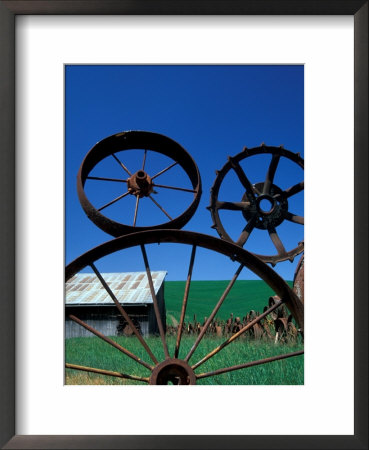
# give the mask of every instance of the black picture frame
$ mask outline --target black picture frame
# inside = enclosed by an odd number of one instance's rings
[[[0,445],[7,449],[83,449],[109,448],[114,449],[222,449],[311,449],[368,449],[368,228],[368,1],[362,0],[41,0],[0,1],[0,203],[3,207],[0,219],[0,368]],[[91,15],[118,14],[129,15],[133,14],[162,15],[174,14],[203,15],[350,15],[354,16],[354,82],[354,113],[355,117],[354,144],[355,181],[354,216],[354,267],[355,349],[354,398],[355,404],[354,435],[346,436],[251,436],[135,436],[131,435],[109,436],[15,436],[15,294],[16,290],[15,259],[15,232],[16,228],[15,203],[15,16],[21,14],[82,14]]]

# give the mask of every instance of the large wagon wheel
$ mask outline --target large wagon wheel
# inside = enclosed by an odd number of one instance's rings
[[[267,231],[277,251],[276,255],[267,255],[257,254],[263,261],[274,265],[278,262],[288,260],[293,261],[294,257],[302,252],[304,248],[303,240],[297,246],[290,250],[286,249],[276,230],[285,220],[294,223],[299,226],[304,224],[304,218],[291,211],[289,207],[289,199],[305,189],[303,180],[283,190],[273,182],[281,158],[286,158],[302,169],[304,168],[304,161],[298,153],[294,153],[281,147],[273,147],[262,145],[262,146],[250,149],[246,148],[241,152],[233,157],[229,157],[227,162],[220,171],[217,171],[217,176],[211,189],[211,193],[209,209],[213,220],[213,228],[216,229],[221,238],[243,247],[247,244],[252,231],[256,229]],[[265,178],[253,184],[239,163],[248,158],[269,153],[271,157],[269,165],[266,169]],[[233,241],[225,229],[219,215],[219,210],[225,210],[241,212],[246,224],[237,240]],[[236,175],[238,180],[245,191],[239,201],[219,201],[219,194],[222,183],[228,173],[233,171]]]
[[[77,177],[77,191],[81,205],[88,217],[102,230],[115,237],[132,232],[163,228],[181,228],[188,222],[195,212],[201,198],[201,179],[196,163],[183,147],[168,137],[154,133],[142,131],[127,131],[107,137],[96,144],[88,153],[81,164]],[[122,186],[117,197],[111,195],[108,201],[96,206],[88,198],[85,188],[86,183],[99,183],[101,187],[108,188],[118,184]],[[176,217],[172,217],[173,213],[165,205],[165,195],[168,191],[183,192],[193,198],[186,210]],[[165,222],[137,227],[137,220],[142,204],[141,199],[146,201],[155,207]],[[117,178],[106,176],[91,176],[91,172],[101,161],[105,161],[110,158],[123,174]],[[176,180],[177,184],[184,181],[188,186],[162,184],[159,177],[169,172],[174,167],[183,169],[180,181]],[[149,173],[151,160],[150,155],[163,155],[167,158],[164,166],[159,169]],[[122,218],[119,222],[104,215],[112,205],[119,203]],[[132,150],[137,153],[133,166],[127,167],[124,153],[128,150]],[[128,208],[123,199],[135,197],[135,205],[132,211]],[[141,213],[141,216],[147,217],[152,215]],[[176,204],[184,204],[179,200]]]
[[[116,257],[115,252],[123,250],[119,255],[120,260],[124,260],[125,253],[134,250],[140,251],[145,268],[151,294],[162,345],[164,357],[160,360],[149,347],[144,338],[132,324],[131,328],[151,359],[149,364],[110,338],[105,336],[73,315],[70,318],[150,371],[149,376],[140,376],[100,368],[86,367],[74,364],[66,363],[66,368],[79,370],[117,377],[130,379],[151,384],[195,384],[200,379],[299,355],[304,352],[301,351],[273,356],[268,358],[239,364],[230,363],[229,367],[221,367],[215,371],[199,373],[199,367],[239,337],[282,304],[285,304],[301,328],[303,328],[303,306],[299,299],[277,273],[259,259],[240,247],[233,244],[208,235],[178,230],[153,230],[122,236],[107,242],[85,253],[69,264],[66,268],[66,281],[85,268],[90,267],[97,277],[117,307],[120,313],[130,325],[131,320],[126,311],[119,302],[100,272],[96,267],[95,262],[108,255]],[[220,345],[194,363],[189,362],[201,342],[209,326],[244,268],[250,270],[261,278],[282,300],[274,304],[232,336],[228,338]],[[185,244],[190,254],[187,280],[185,286],[177,336],[174,351],[170,354],[155,292],[148,258],[146,249],[149,244],[160,244],[160,250],[166,247],[166,243]],[[237,267],[228,285],[214,307],[205,324],[188,353],[183,357],[179,357],[187,305],[197,249],[214,252],[228,260],[223,262]]]

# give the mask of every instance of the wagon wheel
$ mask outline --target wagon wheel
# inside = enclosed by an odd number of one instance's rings
[[[289,198],[304,190],[304,180],[283,190],[274,183],[274,178],[280,159],[285,157],[303,169],[305,163],[298,153],[294,153],[281,147],[270,147],[264,145],[250,149],[245,149],[234,157],[229,157],[227,162],[220,171],[216,171],[217,176],[211,189],[210,205],[208,207],[211,213],[213,222],[212,228],[216,229],[221,238],[241,246],[245,246],[253,230],[257,229],[267,231],[278,253],[274,255],[256,255],[265,262],[270,263],[274,266],[278,262],[288,260],[293,261],[294,257],[302,252],[304,248],[303,242],[299,242],[297,246],[291,250],[286,249],[276,230],[284,221],[289,221],[299,226],[304,224],[304,218],[290,211],[288,202]],[[241,166],[240,161],[261,154],[271,154],[271,159],[264,178],[253,184]],[[233,170],[245,191],[239,202],[222,201],[218,199],[221,185],[226,175]],[[246,224],[237,240],[233,241],[222,224],[219,214],[219,210],[227,210],[241,212]]]
[[[163,358],[158,357],[150,348],[143,336],[132,326],[133,331],[150,358],[150,364],[74,316],[68,317],[150,371],[147,376],[114,371],[104,368],[88,367],[66,363],[67,368],[134,380],[151,384],[195,384],[200,379],[300,355],[304,351],[282,354],[264,359],[247,362],[243,364],[233,364],[208,372],[199,372],[198,368],[277,308],[282,304],[286,305],[297,322],[303,329],[303,306],[299,299],[283,280],[268,266],[250,253],[238,246],[214,237],[192,232],[176,230],[152,230],[119,237],[103,244],[80,256],[66,267],[66,281],[70,280],[81,270],[90,267],[128,324],[131,319],[95,265],[96,261],[108,255],[116,257],[115,252],[123,251],[123,256],[119,254],[120,261],[124,261],[124,254],[133,250],[140,252],[146,273],[160,335],[159,342],[162,347]],[[217,313],[243,269],[250,270],[261,278],[282,300],[273,305],[218,346],[195,362],[190,361]],[[173,351],[169,352],[168,345],[164,329],[165,325],[161,319],[158,302],[153,285],[151,271],[146,249],[149,244],[161,244],[153,246],[155,250],[168,250],[168,244],[185,244],[190,254],[187,279],[185,286],[177,336],[173,345]],[[199,334],[194,336],[195,342],[188,352],[181,349],[182,335],[193,271],[195,265],[196,251],[200,252],[204,250],[216,253],[230,265],[235,272]],[[183,358],[178,356],[184,352]]]
[[[77,177],[77,191],[81,205],[88,217],[102,230],[115,237],[132,232],[163,228],[181,228],[188,222],[195,212],[201,198],[201,181],[197,165],[187,151],[176,142],[165,136],[155,133],[140,131],[128,131],[110,136],[97,143],[88,153],[81,164]],[[122,185],[118,196],[111,195],[108,201],[95,207],[89,200],[85,191],[86,182],[91,183],[100,183],[99,188],[112,189],[112,185]],[[168,191],[181,192],[187,193],[189,201],[193,195],[192,201],[184,212],[173,218],[173,214],[165,204],[165,195]],[[137,226],[137,220],[144,202],[150,203],[158,212],[165,222],[146,226]],[[91,171],[101,162],[109,159],[120,168],[121,174],[118,178],[112,178],[108,176],[91,176]],[[160,177],[175,167],[183,169],[184,173],[180,181],[190,182],[187,187],[178,185],[168,185],[161,182]],[[104,215],[112,205],[117,206],[119,201],[120,212],[123,217],[122,223]],[[157,154],[166,156],[166,165],[155,170],[151,167],[150,173],[151,156]],[[134,163],[128,168],[124,158],[127,154],[126,150],[134,150],[137,154]],[[134,208],[129,209],[124,199],[135,197]],[[146,217],[151,214],[140,214]],[[177,204],[184,204],[179,200]]]

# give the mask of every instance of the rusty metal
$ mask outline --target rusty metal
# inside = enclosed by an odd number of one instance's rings
[[[188,361],[196,349],[201,340],[213,319],[223,303],[233,286],[242,270],[244,266],[243,264],[240,264],[232,279],[229,283],[209,317],[206,321],[199,334],[199,335],[194,344],[185,358],[185,361]]]
[[[66,368],[76,370],[99,374],[109,376],[115,377],[148,383],[149,383],[149,378],[147,377],[141,377],[122,373],[108,370],[89,367],[72,364],[66,363],[65,366]]]
[[[277,318],[274,323],[276,333],[275,338],[275,343],[282,339],[282,336],[286,336],[288,331],[288,318],[284,317],[279,317],[281,318]]]
[[[162,212],[171,220],[173,220],[171,216],[167,212],[151,195],[148,195],[148,197]]]
[[[149,383],[153,385],[164,385],[168,384],[181,385],[192,385],[196,384],[196,376],[194,372],[187,362],[179,359],[174,358],[170,358],[157,365],[152,372]]]
[[[268,284],[280,298],[282,298],[288,308],[301,328],[303,328],[304,315],[303,314],[303,305],[284,280],[271,268],[254,255],[242,248],[230,242],[224,241],[211,236],[195,232],[167,229],[161,229],[142,232],[134,233],[111,240],[85,253],[70,263],[66,268],[66,280],[93,262],[113,252],[143,244],[158,243],[181,243],[189,245],[196,245],[220,253],[245,266],[252,271]]]
[[[86,323],[79,319],[75,316],[70,314],[68,317],[95,335],[109,344],[129,357],[146,368],[152,371],[153,367],[148,364],[144,361],[139,358],[131,352],[120,345],[111,339],[107,337]]]
[[[140,246],[143,257],[147,275],[150,290],[154,306],[154,309],[160,335],[163,345],[165,356],[167,358],[169,358],[169,353],[167,345],[165,338],[165,333],[163,324],[161,318],[158,301],[157,300],[154,287],[152,278],[149,264],[145,247],[142,243]]]
[[[144,170],[139,170],[129,178],[128,178],[127,182],[128,192],[133,195],[135,195],[140,198],[147,196],[153,192],[153,183],[151,178]]]
[[[128,323],[138,339],[147,352],[154,363],[158,362],[156,358],[134,325],[131,319],[125,310],[119,302],[114,294],[111,290],[106,282],[92,261],[89,264],[89,265],[95,273],[98,278],[106,291],[112,299],[120,313]],[[68,281],[68,279],[65,280]]]
[[[229,242],[210,236],[193,232],[169,229],[162,229],[138,232],[116,238],[101,245],[85,253],[69,264],[66,268],[66,281],[85,268],[89,266],[93,269],[105,289],[109,294],[123,317],[127,320],[126,313],[96,268],[95,262],[101,258],[117,251],[139,246],[143,249],[146,244],[161,243],[173,243],[184,244],[192,246],[193,256],[190,261],[189,274],[191,273],[195,258],[194,251],[195,246],[214,251],[228,257],[242,268],[244,266],[265,281],[281,300],[276,302],[269,308],[261,314],[257,315],[252,321],[245,326],[240,327],[241,322],[239,316],[231,321],[232,329],[238,326],[238,331],[204,358],[191,367],[186,360],[170,357],[165,339],[163,323],[160,334],[163,342],[165,357],[164,361],[158,362],[154,356],[154,367],[149,378],[132,376],[115,372],[105,371],[108,375],[131,379],[152,384],[195,384],[197,379],[194,370],[201,364],[213,356],[248,330],[253,327],[256,334],[260,331],[258,325],[265,317],[283,304],[287,307],[298,324],[303,330],[303,305],[299,299],[280,276],[258,258],[241,247]],[[104,369],[88,368],[82,366],[69,365],[65,367],[99,373],[103,373]],[[205,324],[209,327],[210,321],[205,319],[204,325],[197,324],[197,331],[203,337],[206,331]],[[143,251],[145,265],[147,273],[151,274],[145,251]],[[137,331],[136,335],[147,351],[148,345]],[[232,366],[227,370],[236,370],[248,367],[249,363],[245,365]],[[178,356],[180,340],[174,351]],[[151,288],[151,292],[155,305],[155,294]],[[199,378],[211,375],[200,374]],[[191,279],[186,287],[189,291]],[[254,365],[264,363],[257,360]],[[184,304],[187,300],[187,293],[184,297]],[[127,321],[134,331],[134,325]],[[229,292],[225,289],[224,297]],[[214,318],[214,313],[208,316]],[[151,350],[148,354],[153,357]],[[270,362],[269,358],[263,362]]]
[[[223,349],[256,324],[262,319],[268,315],[275,309],[279,307],[283,303],[281,302],[277,303],[267,310],[265,311],[252,321],[245,325],[241,330],[234,334],[228,339],[219,346],[209,353],[195,364],[191,368],[195,369],[214,356]]]
[[[183,328],[189,293],[192,276],[194,261],[196,253],[196,245],[193,245],[192,248],[189,267],[188,272],[183,299],[181,313],[176,342],[174,357],[178,359],[179,350]]]
[[[245,246],[253,230],[257,229],[267,231],[277,251],[276,255],[256,255],[265,262],[273,264],[287,260],[293,261],[296,255],[300,254],[304,248],[303,242],[299,242],[297,246],[291,250],[287,250],[277,233],[276,228],[286,220],[301,225],[305,222],[303,217],[298,216],[289,210],[288,198],[304,190],[304,182],[302,181],[284,190],[274,184],[274,176],[281,157],[286,158],[297,164],[300,168],[304,169],[304,162],[300,155],[287,150],[282,147],[271,147],[264,145],[250,149],[246,148],[241,152],[233,157],[228,157],[228,160],[221,170],[216,171],[217,176],[211,189],[210,204],[207,208],[210,210],[213,222],[212,228],[216,230],[221,238],[230,242],[234,242],[226,231],[220,219],[219,210],[240,211],[246,221],[246,225],[235,243],[241,247]],[[252,184],[241,167],[240,161],[259,154],[271,154],[272,158],[266,173],[265,180]],[[226,175],[232,171],[234,171],[245,191],[239,202],[218,201],[221,185]]]
[[[277,308],[266,316],[262,318],[258,322],[253,321],[261,314],[259,312],[251,311],[242,319],[238,317],[233,318],[232,312],[231,317],[225,321],[218,318],[213,318],[204,333],[209,336],[216,336],[220,337],[233,335],[239,332],[252,321],[254,324],[243,333],[239,335],[247,339],[260,340],[260,339],[278,342],[283,342],[287,341],[296,343],[300,335],[292,320],[293,318],[282,302]],[[181,327],[172,317],[173,325],[167,325],[167,335],[189,334],[195,334],[200,335],[209,319],[205,317],[202,325],[194,319],[194,323],[189,322],[187,325],[184,321]],[[276,300],[272,298],[269,302],[269,307],[280,301],[279,297],[275,296]],[[268,311],[268,306],[264,306],[263,312]],[[174,357],[178,357],[177,352]]]
[[[129,192],[125,192],[125,193],[119,196],[107,203],[97,209],[97,211],[101,211],[109,206],[110,206],[123,198],[127,196],[128,196]]]
[[[154,133],[142,131],[127,131],[107,137],[99,142],[88,152],[81,165],[77,177],[77,192],[82,207],[90,220],[102,230],[115,237],[133,232],[154,229],[167,228],[180,229],[189,221],[195,212],[199,203],[201,195],[201,179],[196,163],[186,150],[176,142],[165,136]],[[125,192],[103,205],[94,206],[85,193],[85,184],[87,180],[92,180],[122,183]],[[193,200],[185,211],[174,219],[163,205],[153,197],[161,188],[193,193]],[[136,197],[136,201],[133,222],[133,226],[123,223],[117,222],[102,214],[102,211],[130,195]],[[170,220],[161,224],[146,226],[136,226],[139,207],[139,200],[145,197],[150,199],[163,213]],[[191,183],[192,189],[154,183],[156,179],[176,165],[181,166]],[[123,170],[125,177],[121,179],[115,178],[90,176],[90,173],[99,162],[112,156]],[[173,159],[174,163],[154,174],[149,174],[145,168],[146,158],[148,151],[159,153]],[[133,172],[123,163],[120,155],[124,155],[125,150],[135,150],[140,149],[144,150],[144,158],[137,171]],[[122,207],[122,211],[126,214],[126,210]],[[118,158],[117,152],[121,152]],[[128,173],[129,178],[125,179]]]
[[[302,254],[295,271],[293,285],[293,289],[294,291],[302,302],[303,304],[304,302],[304,254]]]
[[[304,354],[304,350],[300,350],[302,351],[293,352],[259,360],[243,364],[233,366],[226,368],[216,370],[211,372],[203,373],[196,375],[197,379],[218,375],[232,371],[251,367],[284,359],[297,356]]]

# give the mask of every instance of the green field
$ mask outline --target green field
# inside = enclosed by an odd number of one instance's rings
[[[150,371],[95,336],[84,338],[73,338],[65,340],[65,361],[71,364],[92,367],[144,377],[149,377]],[[300,385],[304,383],[304,356],[298,356],[287,359],[198,380],[198,384],[209,385]],[[276,344],[272,341],[263,340],[255,341],[248,337],[242,336],[196,369],[196,374],[207,372],[247,362],[302,350],[304,346],[300,339],[297,343],[280,343]],[[251,310],[262,312],[273,292],[263,281],[244,281],[236,282],[216,317],[222,320],[228,319],[231,313],[242,318]],[[187,309],[186,321],[193,321],[194,313],[199,322],[208,317],[228,284],[228,281],[192,281]],[[165,283],[165,300],[168,325],[174,325],[179,321],[185,285],[184,281],[170,281]],[[66,384],[143,384],[139,382],[73,370],[66,369]],[[194,364],[227,339],[207,336],[202,339],[199,346],[191,358],[189,363]],[[111,338],[148,363],[152,363],[143,347],[135,337],[115,337]],[[149,337],[145,339],[159,361],[164,360],[164,353],[160,337]],[[179,358],[184,358],[195,341],[196,336],[183,335]],[[166,336],[170,354],[174,354],[175,336]]]
[[[66,340],[65,355],[68,363],[126,373],[126,374],[147,377],[151,372],[97,337],[86,338],[72,338]],[[304,383],[304,356],[298,356],[290,358],[199,380],[198,384],[207,385],[211,384],[240,385],[295,385]],[[207,372],[234,365],[265,358],[276,355],[298,351],[303,349],[302,343],[290,344],[276,344],[265,341],[253,341],[243,338],[232,343],[195,370],[196,374]],[[66,384],[142,384],[144,383],[66,369]],[[115,341],[132,352],[146,362],[151,363],[150,359],[141,345],[135,337],[112,337]],[[200,345],[190,360],[193,364],[223,342],[224,338],[212,338],[206,337],[201,341]],[[159,337],[151,337],[146,339],[147,343],[159,361],[164,359],[162,344]],[[180,358],[185,356],[194,342],[194,337],[184,336],[181,345]],[[175,337],[169,336],[167,340],[170,354],[174,353]]]
[[[236,281],[219,311],[216,317],[223,320],[228,319],[231,313],[242,318],[251,310],[262,312],[264,307],[268,304],[269,297],[275,294],[271,288],[264,282],[260,280],[242,280]],[[203,321],[204,317],[208,317],[230,281],[217,281],[192,281],[187,308],[186,321],[192,320],[195,313],[199,322]],[[165,299],[167,318],[167,323],[172,325],[172,317],[179,321],[185,286],[185,281],[165,281]],[[293,282],[288,282],[291,286]]]

